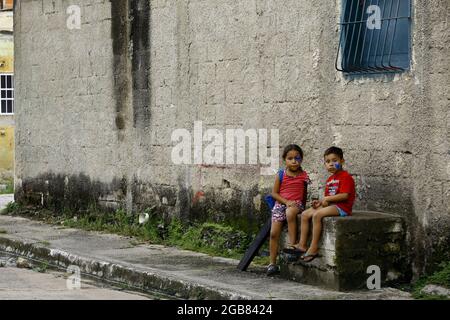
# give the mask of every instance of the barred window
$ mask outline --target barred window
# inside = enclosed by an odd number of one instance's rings
[[[7,115],[14,114],[14,79],[12,74],[0,74],[0,103],[1,107],[0,110],[0,114],[5,114]]]
[[[336,70],[348,73],[372,73],[401,72],[409,69],[410,65],[411,7],[411,0],[343,0],[340,28],[340,42],[336,62]]]

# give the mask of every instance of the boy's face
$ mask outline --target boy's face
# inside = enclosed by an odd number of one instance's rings
[[[332,153],[325,156],[324,160],[325,162],[325,166],[328,172],[332,173],[333,174],[340,170],[342,170],[342,166],[344,163],[344,159],[342,159],[337,155]]]
[[[291,171],[296,171],[300,168],[302,161],[302,159],[299,152],[294,150],[292,150],[288,152],[285,159],[286,165],[289,169]]]

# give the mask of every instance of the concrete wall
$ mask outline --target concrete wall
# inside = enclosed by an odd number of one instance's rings
[[[16,4],[15,23],[17,116],[16,186],[18,199],[31,199],[33,193],[44,192],[50,195],[49,202],[58,207],[82,207],[97,199],[109,206],[121,205],[134,212],[153,205],[162,214],[175,214],[187,218],[208,218],[233,221],[243,227],[254,227],[267,216],[260,197],[272,187],[273,177],[260,175],[260,165],[174,165],[171,160],[172,143],[171,134],[175,128],[185,128],[192,132],[195,120],[203,121],[204,128],[280,129],[280,146],[297,142],[305,151],[304,166],[313,178],[312,195],[322,194],[326,173],[322,165],[322,155],[325,148],[335,143],[344,149],[348,169],[356,178],[358,193],[356,208],[398,213],[407,220],[414,272],[421,272],[427,260],[448,253],[450,222],[450,132],[449,93],[450,71],[448,19],[449,5],[447,0],[415,1],[413,11],[411,71],[391,76],[345,77],[333,68],[339,41],[340,0],[319,3],[295,0],[189,0],[135,0],[125,1],[85,0],[81,8],[82,28],[71,30],[66,27],[66,7],[77,2],[65,0],[22,0]]]

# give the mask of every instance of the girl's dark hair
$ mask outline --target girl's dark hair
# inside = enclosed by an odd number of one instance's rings
[[[294,144],[287,145],[284,149],[282,156],[283,160],[285,160],[287,155],[289,151],[294,151],[292,150],[299,152],[301,158],[303,158],[303,151],[298,145]]]

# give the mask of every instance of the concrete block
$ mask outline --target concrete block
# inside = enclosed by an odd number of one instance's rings
[[[296,262],[287,262],[287,255],[281,254],[281,277],[307,284],[322,286],[341,291],[367,288],[366,283],[368,277],[367,268],[372,265],[379,266],[381,271],[380,278],[382,285],[396,279],[391,278],[393,274],[403,275],[406,268],[405,228],[401,217],[384,213],[355,211],[351,217],[329,217],[323,219],[323,231],[319,246],[319,252],[320,256],[311,262],[305,263],[300,259]],[[287,234],[283,233],[281,244],[282,248],[287,245]],[[300,235],[301,220],[299,215],[298,220],[298,232]]]

